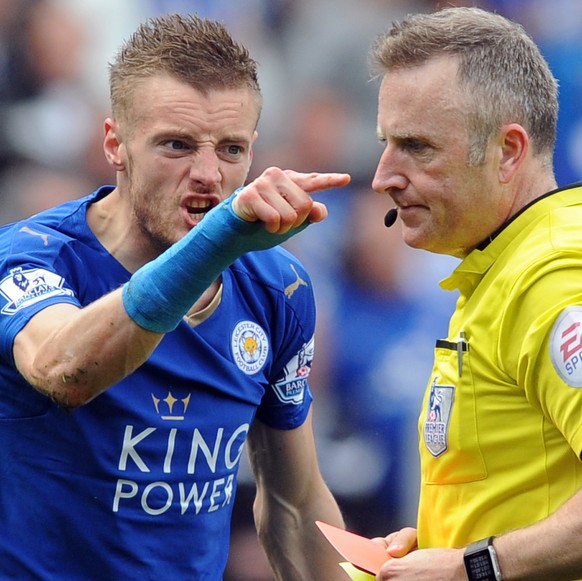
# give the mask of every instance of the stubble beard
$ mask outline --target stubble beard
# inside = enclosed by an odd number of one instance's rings
[[[156,203],[155,197],[148,196],[146,188],[132,182],[129,189],[135,223],[139,230],[145,243],[158,255],[167,250],[175,241],[175,225],[160,215],[160,205]]]

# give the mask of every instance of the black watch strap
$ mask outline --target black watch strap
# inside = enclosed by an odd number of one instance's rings
[[[468,581],[503,581],[495,549],[493,546],[493,541],[494,537],[489,537],[470,544],[465,550],[464,557],[464,562],[467,575]]]

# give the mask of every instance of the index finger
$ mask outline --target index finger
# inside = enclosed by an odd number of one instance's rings
[[[304,191],[310,193],[337,187],[342,187],[350,183],[351,179],[350,174],[344,173],[323,173],[315,172],[307,173],[297,172],[293,170],[284,170],[287,177]]]

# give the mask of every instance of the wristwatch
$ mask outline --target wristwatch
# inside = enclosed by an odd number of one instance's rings
[[[465,550],[464,557],[464,562],[467,575],[468,581],[503,581],[495,549],[493,546],[493,541],[494,537],[489,537],[470,544]]]

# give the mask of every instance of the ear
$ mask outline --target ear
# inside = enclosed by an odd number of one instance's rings
[[[529,137],[525,129],[520,125],[516,123],[512,123],[502,127],[500,134],[500,138],[501,156],[499,162],[498,174],[500,182],[505,184],[511,181],[526,158],[529,150]]]
[[[107,118],[104,123],[105,135],[103,145],[105,156],[109,164],[117,171],[123,171],[125,168],[125,161],[122,154],[122,150],[123,148],[119,133],[119,126],[117,122],[111,118]]]

